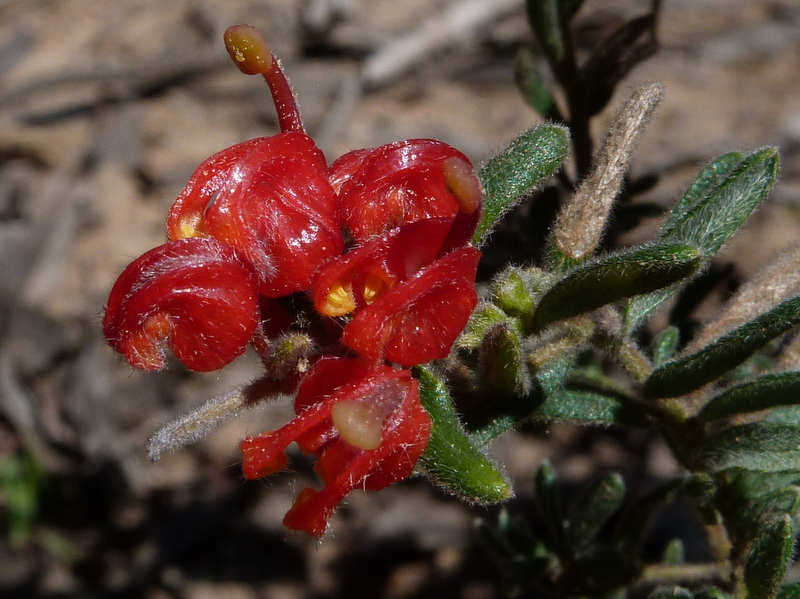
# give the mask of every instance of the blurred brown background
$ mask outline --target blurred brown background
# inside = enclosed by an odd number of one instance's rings
[[[116,275],[134,257],[163,241],[166,211],[195,167],[207,156],[238,141],[277,131],[267,90],[259,78],[243,76],[230,65],[220,39],[224,28],[245,21],[264,30],[298,93],[307,127],[331,159],[349,150],[409,137],[435,137],[457,146],[478,163],[539,118],[519,97],[513,81],[514,54],[519,45],[532,43],[521,0],[5,0],[0,3],[0,475],[0,597],[205,598],[429,597],[487,599],[501,596],[494,571],[471,537],[473,519],[493,511],[465,506],[416,479],[375,494],[355,493],[332,521],[333,532],[321,544],[284,531],[279,523],[297,490],[313,482],[301,459],[297,471],[246,484],[238,472],[237,442],[242,436],[279,426],[291,411],[288,405],[267,406],[222,429],[194,447],[150,464],[144,451],[148,435],[171,418],[258,374],[258,360],[248,355],[218,373],[200,376],[175,368],[157,375],[134,372],[106,347],[99,329],[103,306]],[[738,278],[747,278],[775,253],[800,237],[800,7],[795,0],[665,0],[659,28],[661,51],[630,74],[618,97],[638,81],[663,80],[668,94],[645,136],[634,165],[636,174],[659,174],[661,182],[641,200],[671,205],[703,163],[725,151],[779,144],[784,161],[780,180],[766,204],[723,254]],[[567,483],[579,483],[600,470],[620,469],[634,482],[671,474],[675,468],[660,442],[638,435],[543,426],[503,438],[492,449],[518,483],[516,508],[524,510],[534,468],[548,456]],[[576,21],[580,48],[590,48],[622,22],[647,11],[650,4],[639,0],[587,0]],[[610,115],[604,113],[596,124],[599,135]],[[627,239],[643,239],[655,223]]]

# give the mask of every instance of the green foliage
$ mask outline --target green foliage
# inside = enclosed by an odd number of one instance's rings
[[[730,388],[725,392],[711,399],[697,415],[698,421],[707,422],[736,415],[764,410],[778,406],[800,404],[800,373],[796,372],[768,374],[749,382]]]
[[[9,453],[0,462],[0,497],[8,522],[8,536],[12,545],[24,545],[31,541],[38,514],[40,498],[44,483],[44,473],[40,465],[31,453],[24,451],[19,453]]]
[[[785,333],[800,321],[800,295],[782,303],[773,309],[741,326],[695,353],[675,359],[663,365],[652,373],[645,383],[645,393],[651,397],[673,397],[689,393],[729,372],[774,338]]]
[[[748,553],[744,566],[743,576],[748,598],[753,599],[769,599],[774,597],[783,579],[793,554],[795,529],[792,520],[787,514],[780,518],[765,522],[762,526]]]
[[[504,432],[527,422],[558,422],[643,429],[661,436],[687,475],[659,482],[644,494],[628,498],[620,474],[605,474],[587,486],[570,505],[563,503],[554,465],[542,462],[535,475],[534,512],[503,510],[495,523],[479,522],[476,533],[497,565],[509,595],[535,588],[552,597],[624,598],[633,589],[639,595],[704,599],[800,597],[800,585],[780,586],[792,557],[800,504],[800,370],[780,355],[784,340],[800,321],[799,266],[794,255],[780,259],[760,297],[758,283],[732,300],[724,315],[696,335],[676,308],[660,331],[648,320],[667,299],[686,305],[692,286],[765,198],[777,178],[779,159],[776,148],[723,154],[703,169],[665,219],[653,242],[616,251],[604,234],[613,229],[621,209],[611,204],[642,187],[625,173],[639,135],[662,93],[659,85],[641,86],[622,106],[596,154],[589,120],[606,106],[621,80],[657,47],[658,0],[649,11],[623,23],[578,62],[574,50],[572,21],[583,3],[579,0],[527,0],[525,7],[538,44],[517,53],[517,80],[526,103],[558,125],[541,125],[525,133],[484,166],[480,174],[488,203],[474,242],[485,242],[499,219],[522,199],[536,200],[535,190],[559,168],[571,139],[574,173],[559,172],[562,201],[540,265],[509,266],[481,290],[481,301],[454,352],[436,371],[420,370],[424,404],[432,413],[435,433],[423,467],[451,491],[475,501],[496,501],[510,494],[507,481],[479,448]],[[644,562],[641,554],[652,526],[666,505],[680,501],[694,508],[710,550],[707,563],[687,563],[682,538],[671,539],[660,561]],[[643,349],[643,330],[651,339]]]
[[[550,323],[588,312],[617,301],[665,287],[692,275],[700,264],[700,253],[693,247],[681,244],[663,244],[639,248],[600,258],[573,270],[551,288],[540,301],[533,317],[533,328],[538,331]]]
[[[416,373],[420,383],[421,402],[431,417],[432,429],[427,449],[420,461],[420,465],[428,476],[437,481],[442,487],[464,500],[485,504],[498,502],[509,498],[512,494],[511,486],[505,475],[479,448],[462,427],[454,408],[446,387],[432,372],[419,366]]]
[[[472,240],[477,244],[483,243],[501,217],[557,170],[565,159],[569,150],[569,134],[565,128],[553,125],[539,125],[521,135],[483,166],[479,174],[484,192],[484,204],[480,222]]]

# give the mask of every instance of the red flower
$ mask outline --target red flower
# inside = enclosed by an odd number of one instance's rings
[[[284,450],[294,440],[303,452],[317,456],[315,471],[326,484],[322,490],[305,489],[299,495],[294,505],[284,518],[284,523],[288,528],[304,531],[313,536],[321,536],[325,531],[328,519],[340,501],[351,491],[357,488],[377,490],[409,476],[426,445],[430,431],[430,419],[419,401],[418,383],[407,370],[399,370],[383,365],[372,367],[357,359],[326,357],[319,360],[301,384],[295,402],[296,418],[279,430],[243,440],[241,447],[244,459],[243,470],[246,478],[253,479],[269,475],[286,467],[287,459]]]
[[[311,289],[317,311],[328,316],[340,316],[355,312],[355,316],[344,328],[342,339],[344,345],[373,360],[386,359],[404,366],[411,366],[447,356],[453,343],[466,324],[477,302],[474,282],[480,253],[476,248],[464,247],[439,257],[450,237],[452,221],[440,218],[423,220],[399,227],[371,240],[323,267]]]
[[[325,484],[323,490],[304,489],[283,521],[287,527],[321,537],[336,506],[353,488],[376,490],[409,476],[427,444],[432,423],[420,402],[418,384],[409,371],[390,366],[388,362],[407,367],[446,357],[476,305],[475,277],[480,252],[469,244],[481,215],[481,188],[467,158],[448,144],[418,138],[345,154],[329,168],[322,153],[305,133],[294,96],[266,41],[249,26],[236,26],[226,31],[226,48],[242,72],[264,75],[277,110],[281,133],[240,143],[214,155],[199,166],[170,210],[167,226],[169,242],[143,255],[126,268],[112,289],[102,327],[110,345],[139,368],[162,369],[166,344],[189,369],[204,371],[220,368],[241,354],[250,342],[265,362],[264,393],[297,391],[294,419],[281,429],[242,441],[244,475],[250,479],[268,475],[287,466],[286,447],[295,440],[303,452],[317,457],[315,471]],[[158,437],[164,448],[180,445],[169,428]],[[346,253],[342,227],[354,242]],[[309,290],[313,305],[297,294]],[[349,352],[360,354],[358,358],[332,357]],[[212,420],[224,419],[215,406]],[[210,415],[200,410],[197,421]]]
[[[217,370],[243,353],[258,324],[258,299],[256,275],[251,266],[239,258],[231,247],[213,239],[190,238],[156,247],[138,258],[123,271],[111,291],[103,322],[103,331],[110,345],[125,356],[132,366],[155,371],[165,366],[164,347],[167,343],[175,354],[188,368],[198,371]]]

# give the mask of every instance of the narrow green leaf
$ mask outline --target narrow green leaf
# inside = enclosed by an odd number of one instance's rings
[[[775,472],[789,470],[800,470],[800,427],[775,425],[760,422],[729,427],[702,440],[696,449],[695,456],[705,469],[711,471],[719,471],[731,468],[739,468],[764,472]]]
[[[484,389],[488,392],[502,396],[514,396],[526,393],[530,390],[531,379],[522,349],[521,339],[519,334],[507,323],[500,323],[491,328],[484,337],[480,352],[480,362],[481,370],[479,379]]]
[[[794,526],[790,517],[785,516],[766,523],[762,528],[762,533],[750,549],[744,568],[744,581],[748,592],[747,599],[772,599],[775,595],[779,588],[793,555],[794,541]]]
[[[593,539],[600,529],[619,508],[624,497],[625,485],[621,475],[613,472],[596,482],[583,492],[569,509],[565,531],[566,540],[569,547],[574,551],[578,551],[587,545]]]
[[[702,252],[707,263],[718,249],[737,231],[767,194],[776,177],[779,163],[777,149],[766,148],[745,157],[739,152],[725,153],[703,169],[662,225],[658,239],[665,242],[681,242],[698,247]],[[633,330],[661,304],[678,290],[679,286],[675,286],[631,299],[625,309],[625,322],[628,330]]]
[[[800,487],[796,486],[791,486],[762,496],[759,499],[749,506],[745,513],[743,520],[748,521],[751,523],[762,521],[768,517],[772,518],[779,516],[787,515],[794,520],[797,516],[800,509]]]
[[[729,417],[738,414],[759,411],[779,406],[800,404],[800,372],[787,372],[789,373],[767,374],[753,381],[742,384],[732,388],[710,400],[697,416],[698,420],[702,422],[708,422],[716,419]]]
[[[469,322],[459,338],[457,342],[459,348],[473,350],[478,349],[481,345],[485,336],[494,326],[508,321],[509,317],[501,308],[494,304],[489,302],[485,302],[478,305],[471,316]]]
[[[679,340],[679,329],[673,326],[669,326],[659,333],[653,340],[651,344],[651,352],[654,366],[660,366],[673,357],[677,348]]]
[[[800,295],[780,304],[767,312],[725,335],[713,343],[692,354],[675,359],[656,369],[646,381],[644,388],[646,394],[655,398],[680,396],[694,390],[729,372],[771,340],[785,333],[800,321]]]
[[[780,590],[775,599],[800,599],[800,582],[795,582],[795,583],[784,585]]]
[[[526,6],[530,25],[548,58],[554,66],[561,65],[566,58],[568,41],[565,26],[562,20],[562,12],[559,8],[559,0],[526,0]]]
[[[653,519],[660,509],[674,498],[679,491],[684,488],[686,482],[682,480],[674,480],[661,485],[650,491],[638,499],[629,507],[623,513],[615,528],[615,537],[623,553],[630,555],[636,555],[639,551]]]
[[[681,244],[661,244],[627,251],[598,259],[575,269],[554,285],[542,298],[534,315],[533,327],[539,330],[550,323],[584,313],[625,298],[649,292],[669,285],[693,274],[700,264],[701,256],[695,248]]]
[[[535,54],[528,48],[523,47],[517,52],[516,67],[516,74],[517,84],[526,102],[544,118],[556,121],[563,121],[556,103],[547,86],[541,76]]]
[[[669,239],[678,230],[680,225],[691,218],[692,212],[700,209],[720,187],[745,157],[741,152],[729,152],[719,157],[707,166],[703,168],[680,200],[669,214],[662,225],[659,236],[662,239]]]
[[[564,548],[565,533],[563,516],[558,495],[556,473],[550,461],[543,461],[537,470],[534,479],[534,502],[543,519],[550,534],[552,544],[550,548],[559,554]]]
[[[522,269],[514,267],[510,267],[497,276],[492,283],[490,290],[494,303],[498,306],[507,314],[519,319],[523,326],[524,332],[529,330],[535,306],[544,294],[559,277],[540,268],[532,267]]]
[[[422,367],[416,367],[415,373],[420,383],[420,400],[432,420],[432,428],[428,445],[420,460],[420,465],[427,475],[448,491],[468,501],[484,504],[494,503],[510,498],[513,493],[510,483],[503,472],[476,446],[462,427],[445,386],[432,372]]]
[[[569,421],[581,424],[621,424],[633,426],[643,426],[647,421],[644,415],[638,412],[628,403],[614,395],[604,394],[594,391],[562,389],[550,394],[533,415],[536,418],[550,419],[560,421]]]
[[[763,472],[734,468],[717,474],[718,479],[723,480],[723,484],[733,489],[737,498],[736,503],[749,503],[763,496],[790,486],[800,485],[800,471],[789,470],[772,472]]]
[[[674,211],[670,214],[662,227],[659,238],[666,241],[687,243],[698,248],[709,258],[737,231],[767,194],[775,180],[780,165],[777,148],[765,148],[747,156],[731,168],[736,153],[724,155],[703,171]]]
[[[569,134],[567,128],[557,125],[541,124],[524,133],[486,163],[481,169],[479,175],[484,190],[484,203],[480,221],[473,237],[473,242],[478,245],[484,242],[501,217],[526,195],[531,192],[559,168],[569,153]]]

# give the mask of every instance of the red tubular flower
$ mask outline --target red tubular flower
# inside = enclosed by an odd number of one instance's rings
[[[259,138],[238,144],[216,154],[200,165],[173,206],[168,219],[168,235],[172,240],[195,236],[210,236],[225,242],[238,250],[252,262],[259,275],[261,293],[270,297],[277,297],[309,288],[314,274],[323,263],[341,253],[343,247],[338,218],[336,196],[327,178],[327,165],[323,154],[309,137],[296,130],[265,138]]]
[[[220,368],[243,353],[258,324],[258,299],[256,275],[251,266],[239,259],[232,247],[212,239],[190,238],[156,247],[138,258],[123,271],[111,291],[103,322],[103,331],[110,345],[125,356],[133,366],[154,371],[165,366],[164,347],[167,343],[180,361],[194,371],[210,371]]]
[[[364,356],[375,360],[383,358],[404,366],[411,366],[447,357],[454,342],[466,325],[477,303],[475,284],[476,271],[481,254],[477,248],[467,247],[453,252],[438,260],[398,286],[390,290],[376,302],[357,313],[343,331],[342,344]]]
[[[354,151],[344,155],[331,165],[330,179],[340,198],[340,208],[344,225],[349,229],[358,243],[398,226],[423,219],[441,217],[453,219],[460,213],[473,216],[469,219],[473,230],[478,221],[481,198],[480,187],[467,157],[454,148],[442,142],[429,139],[411,139],[388,144],[377,148]],[[467,243],[467,237],[456,245]]]
[[[439,258],[451,232],[451,221],[439,218],[423,220],[399,227],[370,241],[326,265],[319,273],[311,290],[317,311],[328,316],[342,316],[355,311],[355,316],[344,328],[342,344],[373,360],[384,358],[405,366],[411,366],[447,356],[454,341],[465,325],[477,302],[474,283],[480,251],[472,247],[463,247]]]
[[[418,384],[409,371],[383,366],[372,367],[357,359],[329,357],[320,359],[300,385],[295,404],[296,418],[279,430],[254,437],[245,438],[241,446],[244,458],[243,469],[246,478],[253,479],[269,475],[286,467],[288,461],[283,450],[295,440],[303,452],[318,456],[315,471],[326,484],[321,491],[306,489],[300,493],[294,505],[283,520],[288,528],[304,531],[313,536],[321,536],[325,531],[328,519],[340,501],[352,490],[358,488],[377,490],[409,476],[426,445],[430,431],[430,419],[419,401]]]

